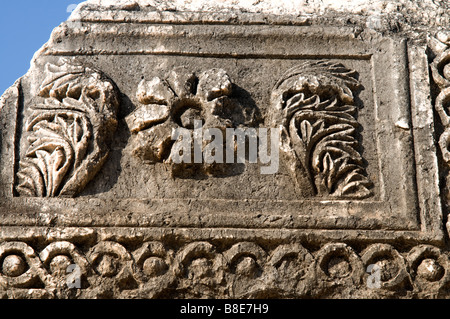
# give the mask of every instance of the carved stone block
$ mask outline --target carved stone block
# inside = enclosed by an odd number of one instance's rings
[[[242,1],[232,8],[229,0],[213,4],[200,0],[185,5],[173,0],[158,4],[147,1],[117,1],[116,5],[93,0],[81,4],[70,19],[54,30],[50,41],[35,55],[30,71],[16,82],[0,99],[0,297],[18,298],[298,298],[449,297],[448,227],[447,221],[450,129],[448,109],[450,101],[450,35],[446,31],[449,17],[444,3],[436,5],[440,15],[430,14],[437,9],[430,1],[393,1],[391,6],[364,5],[373,15],[367,16],[361,8],[319,4],[316,0],[293,9],[268,0],[250,6]]]

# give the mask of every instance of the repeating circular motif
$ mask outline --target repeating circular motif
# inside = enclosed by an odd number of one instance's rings
[[[99,243],[90,250],[88,257],[96,273],[103,277],[108,277],[110,278],[119,274],[127,264],[131,263],[132,259],[129,253],[126,248],[118,243],[110,241],[106,241]]]
[[[0,244],[0,263],[1,267],[0,280],[0,286],[6,287],[25,288],[36,283],[39,279],[45,275],[45,273],[42,268],[42,264],[32,247],[22,242],[4,242]]]
[[[174,271],[174,268],[178,268],[175,264],[174,255],[173,251],[165,247],[163,243],[155,241],[150,242],[146,242],[132,253],[132,255],[136,265],[136,272],[134,276],[140,284],[140,289],[150,298],[155,297],[169,287],[173,283],[176,278]]]
[[[410,269],[410,274],[413,280],[413,283],[418,290],[421,291],[437,292],[450,282],[450,278],[449,257],[438,248],[430,245],[420,245],[413,248],[407,255],[407,259]]]
[[[250,278],[255,278],[259,276],[262,270],[262,266],[265,262],[266,256],[266,252],[259,246],[254,243],[250,242],[242,242],[232,246],[231,248],[224,253],[225,258],[228,262],[229,268],[230,266],[230,271],[236,275],[245,277]]]
[[[27,265],[23,258],[18,255],[12,254],[7,256],[6,256],[3,261],[2,268],[2,273],[7,276],[10,277],[17,277],[23,274],[27,269]]]
[[[433,79],[438,86],[442,88],[450,86],[450,50],[446,50],[440,54],[431,64],[432,75]]]
[[[389,289],[395,289],[401,286],[408,278],[408,274],[404,258],[390,245],[386,244],[374,244],[365,249],[362,255],[362,260],[366,268],[366,272],[372,274],[373,269],[377,269],[380,288]]]
[[[386,290],[393,292],[400,290],[410,283],[415,293],[441,297],[450,284],[449,254],[432,245],[419,245],[406,252],[401,253],[389,244],[373,244],[358,252],[346,243],[329,243],[312,252],[299,244],[283,244],[267,249],[254,242],[238,242],[222,250],[206,241],[188,243],[177,248],[169,248],[161,241],[147,241],[131,250],[125,245],[112,241],[102,241],[89,248],[66,241],[49,243],[38,254],[29,244],[21,242],[4,242],[0,244],[0,289],[45,289],[51,294],[52,289],[72,289],[65,285],[70,265],[78,265],[84,284],[80,291],[97,291],[99,297],[138,297],[157,298],[163,294],[182,292],[184,296],[195,296],[204,297],[216,295],[234,298],[259,297],[263,296],[294,297],[309,296],[314,289],[333,289],[338,286],[342,289],[371,289],[375,292]],[[370,278],[379,280],[378,285],[368,285]]]
[[[316,272],[318,277],[317,279],[321,282],[344,285],[359,284],[364,272],[360,258],[351,247],[343,243],[330,243],[321,248],[316,257]]]
[[[76,267],[79,271],[79,279],[80,281],[82,276],[87,276],[89,268],[89,263],[83,253],[72,243],[65,241],[55,242],[50,244],[40,252],[39,257],[42,262],[44,267],[49,272],[51,283],[48,283],[49,286],[55,285],[53,286],[63,287],[67,285],[68,275],[74,271]]]

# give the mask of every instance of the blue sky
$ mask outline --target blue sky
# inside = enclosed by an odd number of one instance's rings
[[[68,18],[70,14],[71,4],[78,4],[84,1],[72,0],[17,0],[13,1],[0,1],[0,95],[20,77],[28,71],[33,54],[49,39],[52,30]]]

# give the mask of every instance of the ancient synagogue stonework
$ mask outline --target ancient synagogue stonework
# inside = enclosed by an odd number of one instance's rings
[[[448,210],[450,202],[450,15],[445,1],[348,1],[346,6],[318,1],[298,1],[296,6],[270,1],[223,1],[89,0],[80,5],[67,21],[54,30],[50,39],[34,57],[29,71],[9,88],[0,99],[0,298],[446,298],[450,297],[449,231]]]

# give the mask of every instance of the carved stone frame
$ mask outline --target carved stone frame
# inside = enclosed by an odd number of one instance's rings
[[[141,24],[158,23],[151,28],[137,26],[148,41],[146,50],[141,49],[139,39],[127,42],[127,50],[111,51],[75,32],[70,36],[84,44],[78,51],[68,51],[57,43],[46,49],[42,57],[45,62],[53,61],[62,56],[123,55],[155,55],[249,59],[293,59],[304,60],[333,59],[341,61],[360,60],[370,66],[374,93],[374,108],[380,176],[380,197],[375,201],[368,199],[361,201],[337,200],[278,201],[274,202],[173,199],[122,200],[116,203],[116,211],[108,212],[104,208],[111,204],[96,198],[27,198],[13,197],[17,139],[25,95],[20,80],[5,95],[7,115],[1,118],[0,127],[15,127],[4,132],[0,147],[0,254],[9,249],[23,253],[30,265],[31,279],[37,278],[44,283],[37,286],[0,275],[0,286],[12,287],[13,296],[26,296],[30,287],[34,297],[81,297],[84,293],[62,290],[55,292],[53,278],[45,269],[52,251],[70,253],[87,265],[82,274],[92,279],[86,296],[114,297],[165,297],[178,288],[181,292],[177,296],[223,296],[239,298],[277,296],[297,297],[310,296],[309,287],[315,286],[317,296],[325,289],[338,285],[361,287],[366,267],[382,257],[396,264],[399,270],[395,276],[382,283],[382,288],[388,291],[399,289],[418,272],[418,265],[424,256],[436,258],[446,270],[440,281],[432,283],[435,294],[449,281],[450,275],[447,253],[428,244],[443,247],[445,243],[444,222],[439,174],[427,47],[398,38],[373,35],[363,40],[359,29],[294,25],[281,20],[268,27],[265,20],[250,20],[239,25],[201,19],[197,17],[173,17],[168,13]],[[210,260],[214,271],[214,281],[211,287],[182,275],[199,256]],[[148,279],[142,272],[143,260],[149,256],[161,257],[173,271],[161,277]],[[97,257],[106,252],[115,252],[124,270],[113,278],[97,269]],[[242,256],[250,256],[265,278],[243,279],[236,266]],[[282,259],[294,255],[302,266],[293,270],[296,276],[301,273],[303,277],[293,281],[289,272],[278,276]],[[329,272],[330,259],[344,257],[352,271],[340,277]],[[119,24],[116,33],[101,31],[105,40],[127,36],[127,26]],[[131,277],[139,283],[136,287],[109,294],[110,285],[119,287]],[[301,44],[289,46],[279,43],[280,35],[293,40],[300,39]],[[427,284],[417,279],[414,290],[427,292]],[[403,170],[405,179],[400,181],[393,179],[395,170]],[[168,213],[164,211],[167,202],[177,205],[177,211]],[[278,290],[279,282],[292,282],[295,286]],[[253,45],[255,40],[268,40],[265,48]],[[95,17],[88,14],[83,23],[96,23]],[[395,140],[388,140],[387,130],[394,132]],[[389,98],[388,90],[395,90],[395,101]],[[235,213],[219,214],[223,210],[230,210],[230,204]],[[157,45],[162,38],[166,39],[164,48]],[[211,40],[212,30],[221,38]],[[180,39],[184,42],[183,51],[179,47]],[[185,36],[186,26],[192,36]],[[401,202],[393,202],[391,198],[400,198]],[[0,289],[0,296],[8,294]],[[339,43],[330,42],[334,37]],[[233,285],[240,283],[239,289]]]
[[[25,203],[11,196],[11,180],[2,182],[2,190],[12,211],[18,205],[28,218],[18,220],[16,216],[7,211],[2,212],[2,225],[46,226],[35,220],[37,206],[43,214],[43,207],[63,202],[69,207],[75,208],[76,214],[53,212],[50,207],[48,213],[63,226],[86,226],[107,227],[111,225],[126,227],[144,226],[149,227],[159,227],[165,224],[170,227],[200,227],[222,232],[224,228],[244,228],[280,232],[279,228],[287,219],[291,220],[290,226],[282,231],[302,237],[308,234],[328,240],[345,237],[349,239],[387,240],[400,238],[437,244],[443,242],[443,224],[441,203],[439,198],[438,169],[434,140],[433,111],[429,95],[430,79],[425,47],[408,44],[406,40],[400,39],[381,38],[367,42],[355,38],[354,30],[350,28],[339,29],[329,28],[279,26],[275,29],[260,26],[213,26],[221,31],[224,39],[237,31],[244,34],[245,41],[251,41],[251,37],[269,37],[274,33],[281,33],[302,39],[302,45],[281,48],[277,43],[263,50],[248,46],[232,50],[223,40],[220,52],[215,46],[203,48],[202,53],[195,53],[194,44],[187,39],[186,52],[177,53],[182,55],[266,59],[274,58],[297,59],[353,59],[366,61],[370,65],[374,90],[377,145],[380,171],[380,198],[376,200],[357,201],[337,200],[332,202],[325,200],[284,201],[260,203],[229,201],[177,200],[179,208],[173,215],[173,220],[162,220],[159,208],[164,206],[164,200],[150,200],[150,206],[144,201],[132,200],[133,204],[149,208],[145,215],[134,214],[130,221],[120,214],[112,213],[109,222],[101,222],[90,212],[82,213],[79,208],[94,202],[101,208],[103,202],[91,198],[61,199],[28,199]],[[334,53],[328,53],[329,48],[325,46],[322,51],[313,55],[306,43],[310,42],[315,48],[321,45],[313,42],[318,39],[336,36],[338,30],[341,35],[340,41],[348,44],[334,47]],[[8,140],[1,144],[3,161],[7,163],[12,154],[15,136],[11,134]],[[236,213],[223,215],[218,222],[213,216],[220,215],[221,207],[231,204],[236,208]],[[254,204],[260,216],[275,217],[280,221],[268,222],[266,218],[244,213],[252,210]],[[206,37],[208,33],[203,26],[191,26],[198,37]],[[70,54],[55,47],[47,53],[48,57]],[[402,181],[393,180],[394,172],[399,169],[404,172]],[[149,52],[145,54],[178,54],[167,44],[167,52]],[[9,166],[4,164],[2,176],[14,176]],[[165,30],[152,33],[154,41],[165,34]],[[396,141],[388,140],[387,131],[395,132]],[[387,90],[395,90],[396,100],[390,100]],[[129,207],[130,200],[123,200],[118,207]],[[10,92],[20,95],[20,84]],[[19,113],[21,100],[11,110]],[[190,216],[186,217],[189,202],[191,211]],[[192,213],[192,207],[198,207],[198,213]],[[78,52],[82,55],[96,52]],[[392,85],[386,85],[386,81],[391,81]],[[196,216],[202,216],[200,223]],[[401,198],[394,202],[392,198]],[[10,116],[14,120],[14,112]],[[171,40],[176,41],[176,35]]]

